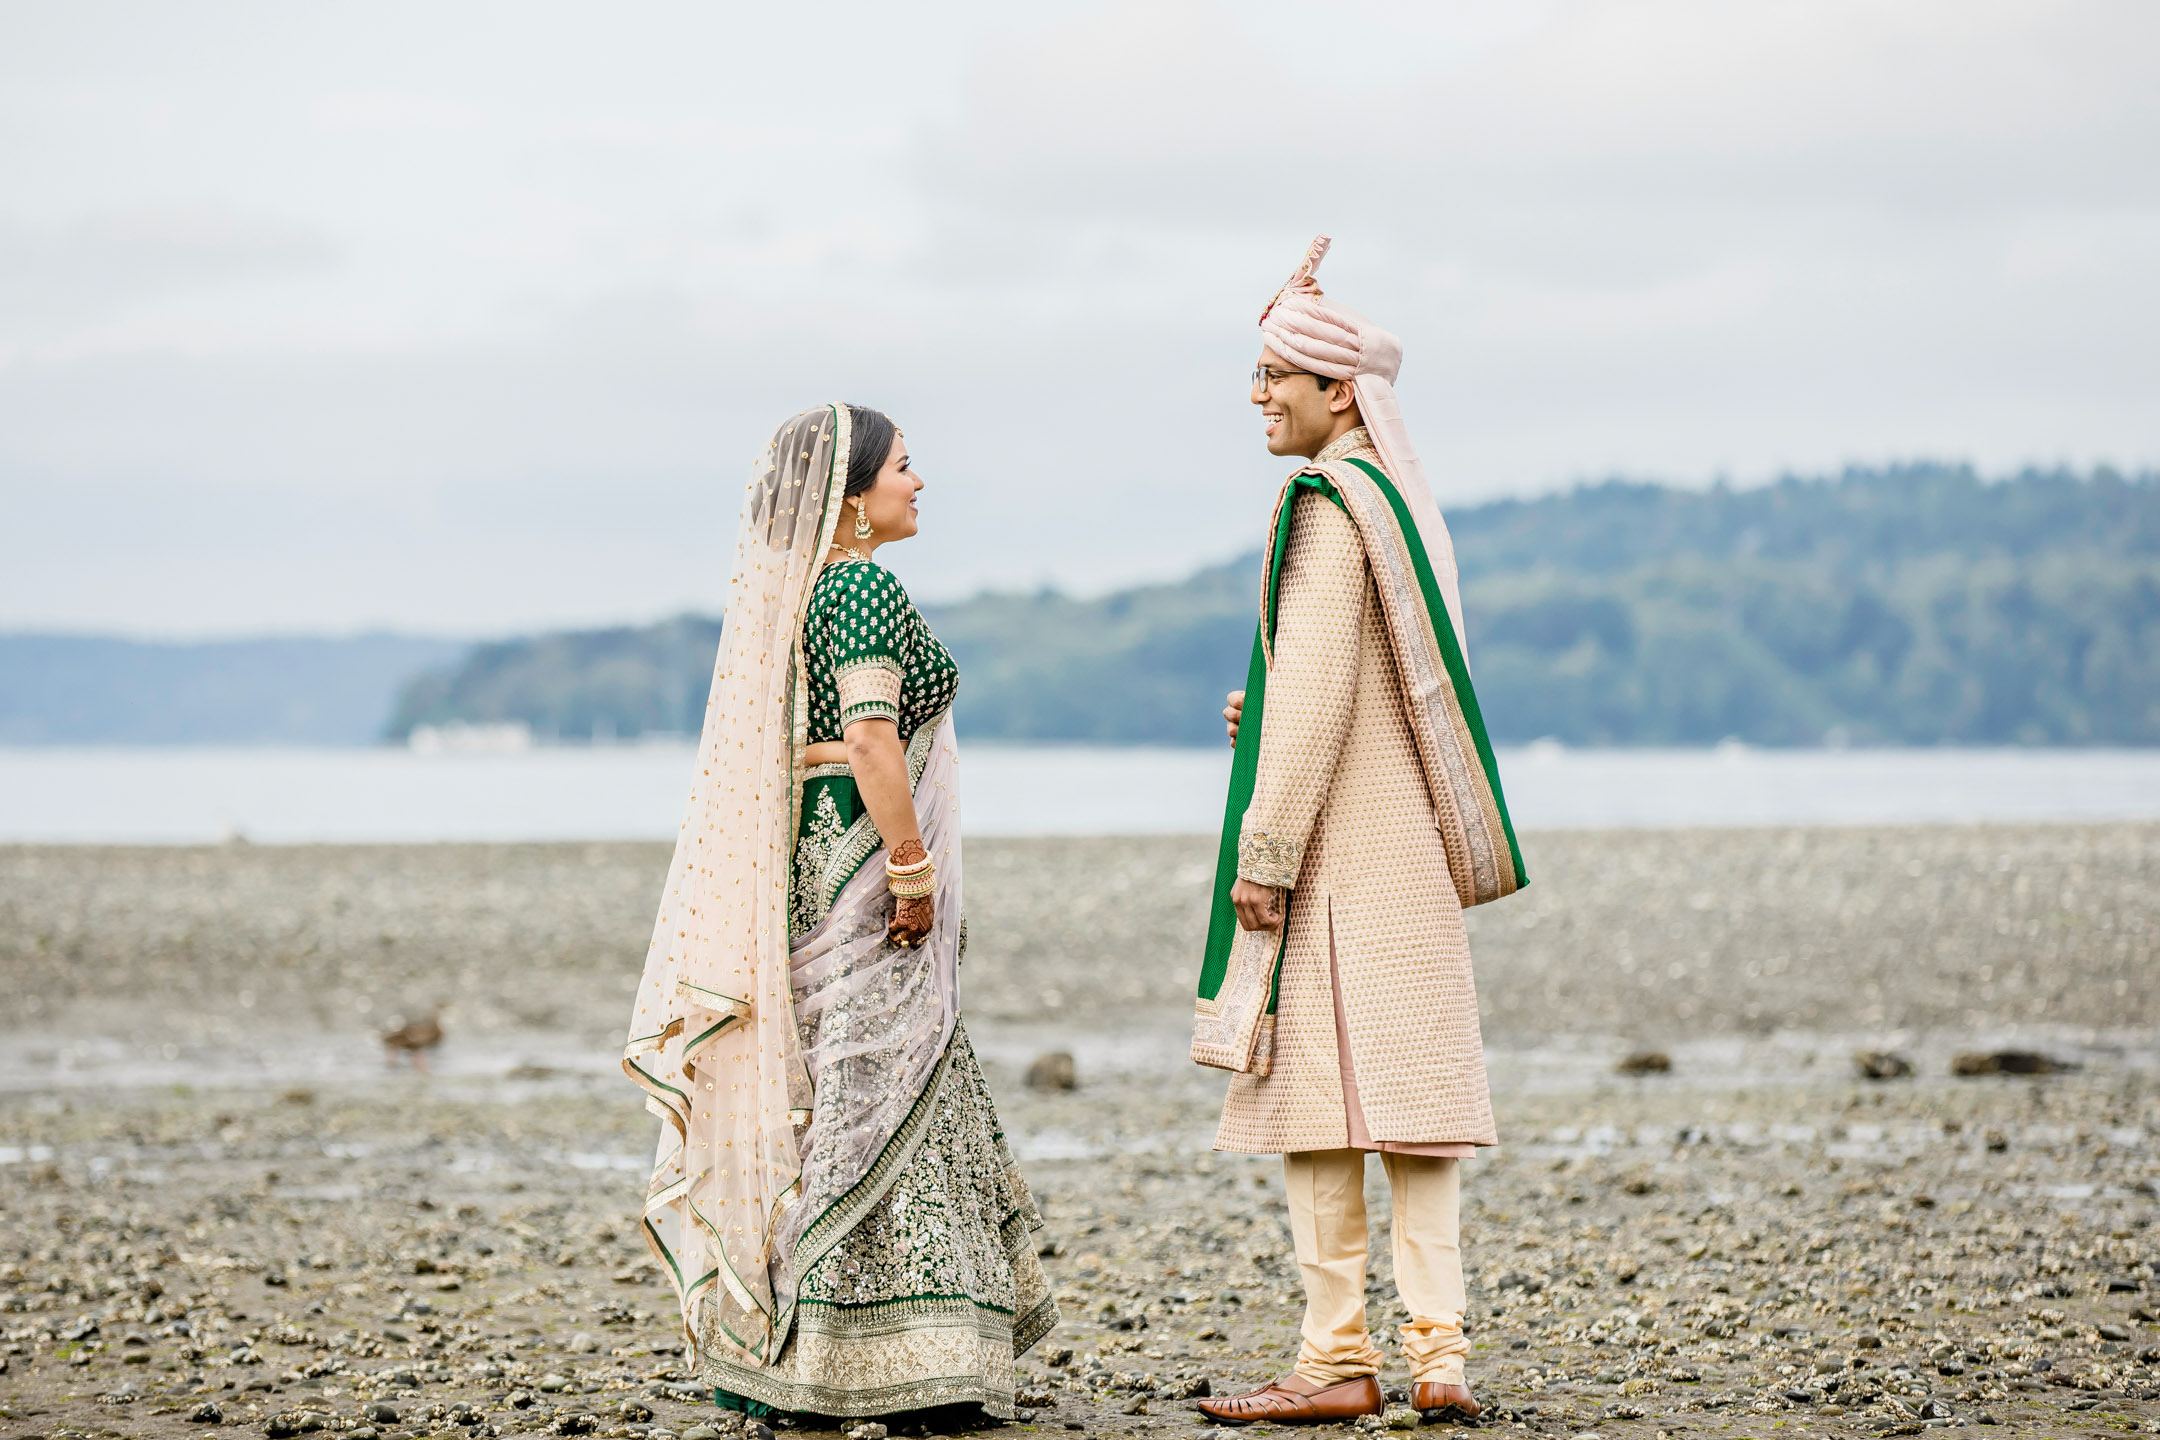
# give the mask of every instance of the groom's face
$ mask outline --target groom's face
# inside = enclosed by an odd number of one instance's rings
[[[1349,385],[1338,380],[1321,389],[1321,377],[1312,375],[1268,348],[1262,349],[1249,399],[1260,408],[1268,449],[1273,455],[1315,456],[1334,435],[1338,414],[1353,404]]]

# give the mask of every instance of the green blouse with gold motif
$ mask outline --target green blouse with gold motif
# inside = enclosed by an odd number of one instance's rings
[[[865,718],[884,718],[896,724],[912,777],[918,775],[931,734],[927,727],[951,705],[959,684],[958,668],[891,572],[870,561],[847,559],[827,564],[813,586],[803,630],[803,652],[808,694],[807,741],[813,743],[844,740],[846,725]],[[791,931],[798,936],[816,926],[841,888],[883,843],[860,800],[853,777],[844,763],[811,767],[805,775],[791,889]]]

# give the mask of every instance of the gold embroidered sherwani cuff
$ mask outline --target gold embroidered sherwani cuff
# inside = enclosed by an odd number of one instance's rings
[[[1240,837],[1237,873],[1239,878],[1261,885],[1284,889],[1295,888],[1301,868],[1304,848],[1303,841],[1275,838],[1263,831],[1244,831]]]

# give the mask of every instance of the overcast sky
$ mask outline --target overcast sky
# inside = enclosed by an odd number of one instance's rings
[[[393,628],[467,636],[717,609],[748,462],[782,416],[831,398],[888,408],[927,478],[923,538],[885,553],[919,596],[1046,582],[1084,592],[1185,571],[1255,546],[1283,465],[1267,456],[1245,393],[1259,310],[1317,230],[1334,235],[1327,290],[1405,337],[1401,401],[1444,506],[1616,474],[1697,483],[1916,457],[2138,467],[2160,462],[2160,6],[2144,1],[1786,0],[1481,4],[1252,0],[877,5],[0,3],[0,626],[200,635]]]

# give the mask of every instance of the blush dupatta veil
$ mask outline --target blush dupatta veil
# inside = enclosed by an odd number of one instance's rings
[[[833,404],[791,417],[756,460],[741,517],[723,631],[686,810],[637,994],[622,1066],[664,1123],[642,1217],[647,1241],[678,1296],[692,1361],[713,1350],[755,1367],[778,1360],[793,1318],[797,1278],[879,1199],[890,1145],[927,1084],[954,1033],[961,904],[957,755],[949,713],[919,732],[907,755],[924,842],[937,866],[936,925],[918,948],[891,946],[882,850],[869,859],[807,936],[789,937],[789,880],[801,800],[807,705],[801,634],[812,589],[836,530],[849,463],[850,410]]]

